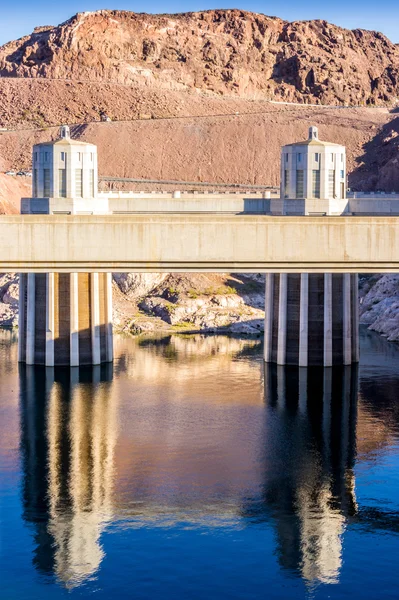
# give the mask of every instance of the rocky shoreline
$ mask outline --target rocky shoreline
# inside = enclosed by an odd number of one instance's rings
[[[378,332],[390,341],[399,341],[399,274],[389,274],[385,275],[376,275],[360,277],[359,293],[360,311],[360,324],[367,325],[370,330]]]
[[[135,335],[161,333],[223,333],[258,336],[264,331],[264,275],[192,274],[143,274],[125,273],[114,274],[113,291],[114,305],[113,314],[115,330]],[[391,341],[399,341],[399,274],[365,275],[359,277],[359,305],[360,323],[377,332]],[[16,328],[18,324],[18,274],[0,274],[0,328]]]

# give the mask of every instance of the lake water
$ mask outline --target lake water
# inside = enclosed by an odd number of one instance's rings
[[[55,599],[67,597],[109,599],[188,599],[399,598],[399,348],[366,331],[362,331],[360,368],[312,370],[263,367],[261,341],[199,336],[156,339],[115,338],[116,359],[113,368],[58,370],[18,366],[16,334],[0,332],[0,599],[5,600]]]

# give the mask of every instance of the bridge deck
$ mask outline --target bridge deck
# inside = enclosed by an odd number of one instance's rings
[[[186,272],[202,271],[217,272],[399,272],[399,217],[280,217],[232,215],[147,214],[141,215],[79,216],[62,215],[0,216],[0,272],[14,271],[25,272],[77,272],[81,271]]]

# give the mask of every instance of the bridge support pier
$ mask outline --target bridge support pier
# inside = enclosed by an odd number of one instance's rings
[[[35,274],[20,274],[19,325],[19,361],[29,365],[62,366],[98,365],[113,360],[112,298],[112,275],[104,273],[73,273],[69,274],[59,273]]]
[[[358,278],[357,274],[303,274],[266,274],[264,361],[283,365],[294,365],[302,367],[319,366],[348,365],[359,362]]]

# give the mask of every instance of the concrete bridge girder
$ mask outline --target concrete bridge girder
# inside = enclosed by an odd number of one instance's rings
[[[230,215],[157,214],[153,215],[110,215],[106,216],[44,215],[0,216],[0,272],[127,272],[235,272],[316,273],[399,272],[399,217],[285,217]]]

